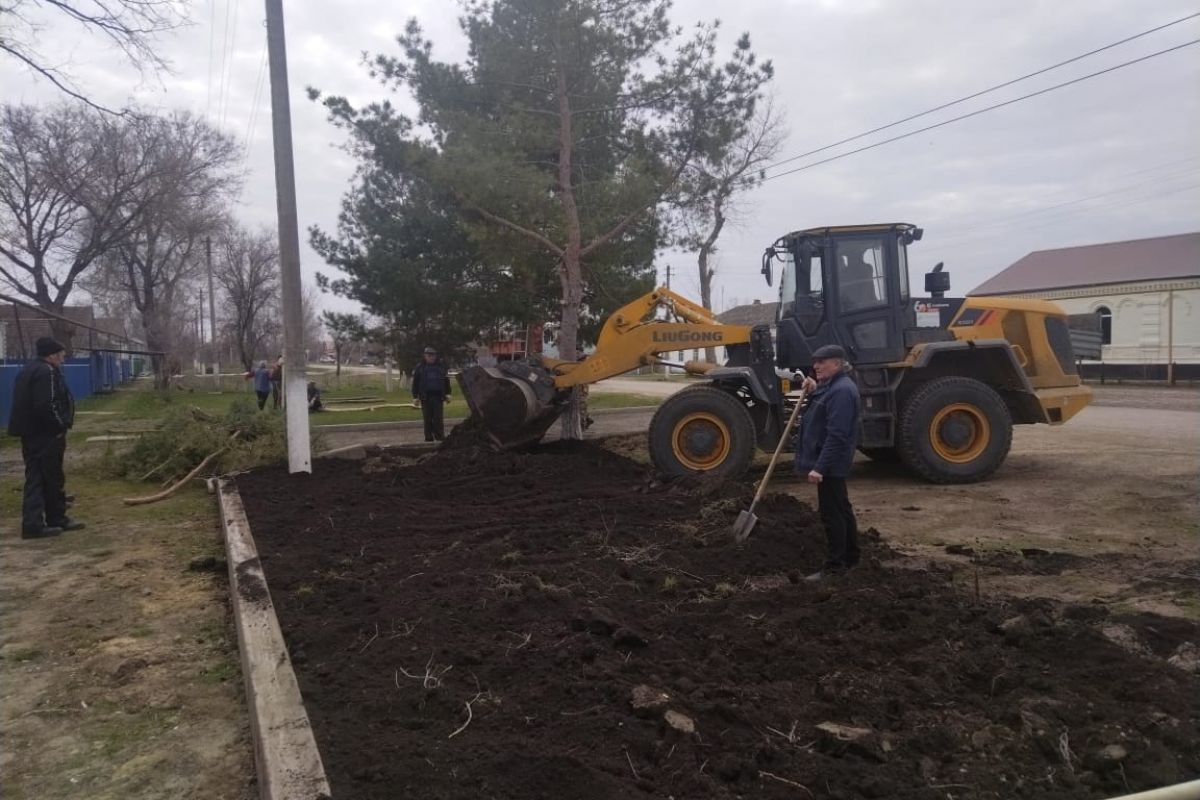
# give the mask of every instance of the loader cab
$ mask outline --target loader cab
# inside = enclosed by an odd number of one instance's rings
[[[921,238],[921,229],[906,223],[809,229],[782,236],[764,255],[763,272],[770,284],[776,261],[781,267],[776,349],[778,366],[788,369],[808,368],[813,350],[829,343],[844,346],[853,364],[883,364],[901,361],[907,353],[905,330],[916,327],[916,311],[911,298],[907,260],[907,245]]]

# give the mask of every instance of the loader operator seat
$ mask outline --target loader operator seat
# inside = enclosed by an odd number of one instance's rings
[[[842,268],[840,278],[840,296],[842,309],[848,311],[877,305],[880,301],[876,294],[874,268],[865,260],[865,252],[845,254],[847,262]]]

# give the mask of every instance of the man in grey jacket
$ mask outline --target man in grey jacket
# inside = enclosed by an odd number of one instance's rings
[[[21,438],[25,475],[22,512],[22,539],[41,538],[85,527],[83,523],[72,520],[66,514],[67,503],[63,465],[67,431],[74,425],[74,403],[62,370],[66,348],[47,336],[36,341],[37,359],[28,363],[15,378],[8,434]]]

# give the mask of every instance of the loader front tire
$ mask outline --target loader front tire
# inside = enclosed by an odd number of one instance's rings
[[[972,483],[986,479],[1000,467],[1009,452],[1012,436],[1012,422],[1007,406],[994,389],[978,380],[964,377],[942,377],[922,385],[908,398],[900,412],[898,451],[905,465],[930,482],[942,484]]]
[[[756,439],[754,423],[745,405],[729,393],[710,386],[697,386],[680,391],[664,401],[651,420],[648,437],[649,453],[656,468],[664,475],[674,477],[698,472],[713,473],[728,478],[739,478],[748,468],[754,456]]]

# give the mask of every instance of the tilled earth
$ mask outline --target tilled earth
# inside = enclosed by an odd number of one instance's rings
[[[594,445],[548,446],[532,454],[490,454],[468,445],[409,464],[377,456],[364,462],[318,463],[317,479],[267,469],[237,479],[336,798],[740,798],[1099,798],[1195,777],[1200,771],[1200,683],[1195,676],[1196,625],[1149,615],[1116,619],[1102,605],[1062,606],[1043,601],[995,602],[934,564],[899,556],[873,533],[864,538],[864,563],[845,577],[814,584],[799,579],[822,562],[821,528],[810,508],[788,496],[771,496],[758,508],[759,524],[745,546],[732,544],[729,527],[749,499],[748,487],[687,480],[664,486],[641,466]]]

